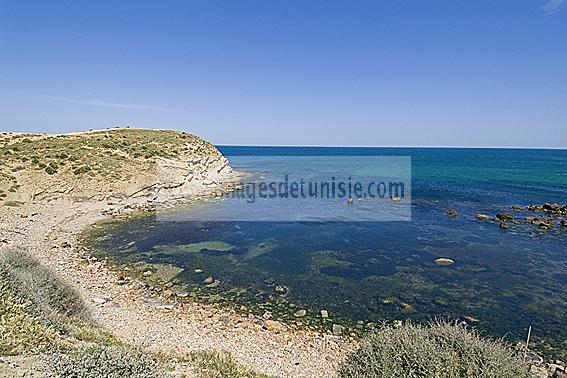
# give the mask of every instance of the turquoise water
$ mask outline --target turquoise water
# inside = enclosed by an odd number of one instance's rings
[[[523,339],[530,324],[536,345],[549,355],[566,356],[567,348],[567,230],[557,226],[545,231],[528,224],[511,225],[504,231],[494,221],[478,220],[473,216],[478,212],[493,216],[511,205],[526,205],[553,202],[567,204],[567,150],[363,148],[219,147],[235,168],[264,177],[278,176],[291,172],[308,175],[330,159],[343,156],[360,157],[356,170],[372,173],[373,168],[363,156],[410,156],[412,184],[411,201],[411,222],[358,222],[356,216],[347,222],[214,222],[160,221],[160,217],[145,217],[118,224],[106,235],[93,243],[120,262],[168,263],[183,269],[176,278],[205,298],[229,297],[231,301],[262,311],[269,309],[280,317],[292,319],[296,308],[306,308],[311,316],[326,308],[334,321],[353,325],[360,320],[366,324],[407,318],[423,321],[437,317],[462,320],[492,336],[505,336],[512,341]],[[218,202],[196,205],[176,211],[266,211],[266,208],[250,207],[233,199],[224,199]],[[298,164],[287,158],[274,165],[274,156],[311,156],[310,164]],[[217,287],[203,289],[202,280],[211,275],[221,282]],[[434,262],[439,257],[454,259],[454,265],[440,266]],[[295,208],[275,207],[267,202],[273,212],[298,212]],[[444,213],[450,208],[460,214],[453,218]],[[513,213],[515,218],[522,221],[527,212]],[[340,168],[347,176],[353,165]],[[343,200],[326,206],[345,206]]]

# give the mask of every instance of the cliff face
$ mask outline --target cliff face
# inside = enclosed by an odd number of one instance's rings
[[[60,135],[0,133],[0,205],[17,202],[50,201],[65,198],[75,200],[92,200],[96,201],[117,199],[135,204],[147,204],[164,202],[189,197],[213,190],[236,177],[226,158],[211,144],[193,135],[177,131],[134,129],[112,129],[108,130]]]

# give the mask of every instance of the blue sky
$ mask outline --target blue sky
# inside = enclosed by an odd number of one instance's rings
[[[129,1],[0,1],[0,131],[64,132],[127,125],[142,127],[179,129],[194,133],[219,144],[405,146],[515,146],[567,148],[567,0],[487,0],[281,1],[277,0]]]

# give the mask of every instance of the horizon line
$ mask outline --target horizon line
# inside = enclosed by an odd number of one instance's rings
[[[444,145],[436,146],[417,146],[413,145],[403,146],[387,146],[365,145],[307,145],[286,145],[276,144],[272,145],[266,144],[219,144],[213,143],[214,146],[219,147],[289,147],[293,148],[297,147],[330,148],[420,148],[459,149],[529,149],[536,150],[534,149],[549,150],[567,150],[567,147],[537,147],[515,146],[448,146]]]

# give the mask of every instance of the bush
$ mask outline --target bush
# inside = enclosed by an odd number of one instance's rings
[[[154,378],[163,376],[163,371],[155,359],[148,355],[137,349],[125,349],[114,347],[110,347],[94,346],[72,354],[54,354],[48,357],[48,365],[56,375],[67,378]]]
[[[14,249],[3,253],[0,257],[0,280],[13,292],[14,296],[30,304],[30,310],[46,325],[65,332],[67,328],[67,318],[76,318],[85,321],[89,321],[87,308],[79,294],[71,287],[57,277],[55,273],[40,264],[38,260],[20,250]]]
[[[73,172],[75,175],[79,175],[81,174],[90,172],[91,170],[90,166],[86,165],[84,165],[79,167],[78,167],[73,170]]]
[[[227,377],[234,378],[267,378],[267,376],[255,372],[249,368],[239,364],[233,359],[231,355],[225,352],[213,351],[200,351],[192,354],[189,359],[194,366],[195,373],[200,377],[215,378]]]
[[[52,175],[56,173],[58,168],[58,164],[54,162],[50,162],[48,166],[45,168],[45,172],[50,175]]]
[[[30,314],[30,304],[26,303],[14,296],[12,292],[0,276],[0,317],[2,320],[0,323],[0,355],[15,355],[25,353],[37,353],[43,351],[47,346],[51,344],[55,336],[54,332],[44,325]]]
[[[408,322],[400,327],[385,326],[365,337],[358,350],[348,357],[339,370],[339,377],[389,378],[394,377],[421,378],[530,378],[527,368],[504,342],[481,338],[476,332],[459,325],[437,322],[426,326],[414,325]]]

